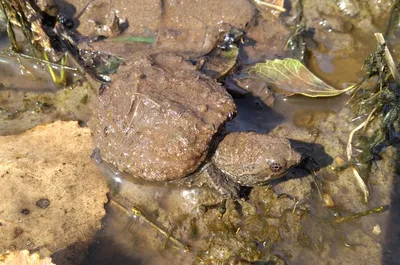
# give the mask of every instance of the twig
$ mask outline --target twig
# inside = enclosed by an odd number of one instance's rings
[[[189,250],[188,246],[180,242],[179,240],[172,236],[157,225],[154,223],[143,214],[137,207],[133,206],[132,207],[130,211],[124,206],[118,202],[112,199],[109,201],[116,206],[126,214],[126,215],[131,216],[133,215],[138,217],[145,221],[145,222],[149,224],[158,231],[169,240],[171,240],[174,244],[178,246],[185,251],[189,251]]]
[[[281,12],[285,12],[288,11],[284,8],[280,6],[269,3],[267,3],[261,0],[255,0],[256,3],[260,5],[266,6],[266,7],[274,9]]]
[[[382,212],[387,209],[387,207],[381,206],[363,212],[354,214],[349,216],[343,217],[339,217],[335,219],[334,220],[335,223],[341,223],[343,222],[352,220],[358,218],[374,213],[378,213]]]
[[[348,161],[351,161],[352,153],[352,141],[355,133],[360,130],[364,127],[368,120],[366,120],[363,122],[350,132],[348,141],[346,149],[346,152]],[[354,176],[362,191],[363,191],[365,203],[366,202],[368,201],[369,192],[367,187],[365,183],[359,174],[357,170],[354,166],[351,166],[353,173]]]
[[[369,114],[366,120],[365,121],[364,127],[363,128],[363,132],[365,132],[370,121],[371,122],[374,118],[376,116],[373,116],[377,110],[378,108],[379,107],[375,107]]]
[[[389,50],[387,46],[384,38],[382,34],[380,33],[376,33],[374,34],[377,40],[378,44],[380,44],[384,49],[384,56],[387,64],[391,73],[397,84],[400,84],[400,74],[393,59]]]

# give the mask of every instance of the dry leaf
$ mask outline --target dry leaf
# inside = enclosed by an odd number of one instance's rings
[[[347,88],[343,90],[339,90],[327,84],[312,73],[299,61],[291,58],[287,58],[283,60],[274,59],[276,60],[268,60],[262,63],[259,63],[249,68],[246,72],[250,75],[256,75],[275,85],[282,93],[288,96],[299,94],[310,97],[331,97],[339,95],[347,91],[351,90],[353,86]]]

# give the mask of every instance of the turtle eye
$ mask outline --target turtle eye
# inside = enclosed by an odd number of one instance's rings
[[[279,163],[273,162],[270,164],[270,168],[272,172],[277,172],[281,171],[282,167]]]

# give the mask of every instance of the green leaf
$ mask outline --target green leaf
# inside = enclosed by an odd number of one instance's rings
[[[246,71],[250,75],[255,75],[265,79],[268,83],[272,83],[283,93],[288,96],[299,94],[310,97],[331,97],[339,95],[355,87],[351,86],[343,90],[339,90],[327,84],[312,73],[299,61],[291,58],[287,58],[283,60],[274,59],[276,60],[268,60],[262,63],[255,64]]]
[[[140,42],[153,44],[155,41],[155,37],[151,37],[133,36],[122,36],[120,37],[110,38],[107,40],[114,42],[125,42],[127,43]]]

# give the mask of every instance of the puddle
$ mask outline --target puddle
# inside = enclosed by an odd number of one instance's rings
[[[400,254],[398,250],[400,227],[400,214],[397,207],[400,202],[398,148],[388,148],[372,168],[368,183],[371,194],[366,204],[350,169],[335,173],[329,168],[335,158],[344,157],[349,134],[356,124],[347,104],[349,95],[320,99],[312,99],[301,96],[286,97],[277,94],[272,107],[250,94],[240,96],[233,94],[238,112],[237,116],[226,125],[226,131],[253,131],[289,138],[294,148],[306,157],[311,157],[318,166],[314,176],[301,166],[291,169],[285,178],[254,189],[242,189],[248,200],[228,201],[226,214],[219,219],[218,209],[221,199],[215,190],[194,186],[189,188],[163,183],[156,184],[138,180],[104,163],[98,165],[104,177],[109,179],[111,190],[109,197],[121,204],[129,210],[133,206],[141,210],[144,217],[129,215],[110,202],[105,206],[107,214],[102,221],[103,227],[97,233],[83,263],[87,265],[130,264],[373,264],[398,264]],[[242,0],[193,2],[181,1],[136,1],[142,12],[130,12],[124,1],[114,0],[114,7],[121,19],[127,19],[129,26],[121,33],[127,35],[157,36],[153,48],[158,50],[179,52],[192,61],[199,62],[198,56],[210,52],[220,37],[219,32],[228,30],[230,25],[245,31],[238,58],[244,66],[261,60],[283,58],[290,53],[283,49],[290,31],[284,24],[296,18],[296,0],[285,2],[285,7],[293,7],[278,20],[269,11],[261,10],[248,1]],[[313,33],[314,46],[310,47],[308,65],[311,71],[338,90],[360,81],[363,75],[361,68],[365,58],[374,48],[376,44],[373,34],[376,30],[384,31],[394,1],[335,1],[321,1],[303,0],[305,21]],[[17,134],[43,123],[49,123],[56,120],[79,120],[83,127],[91,116],[90,105],[96,95],[88,86],[78,83],[65,89],[52,87],[44,70],[31,65],[43,78],[32,81],[25,75],[20,75],[16,58],[4,60],[0,60],[1,77],[11,85],[0,88],[0,135]],[[101,29],[112,37],[115,32],[108,30],[111,4],[105,1],[77,1],[55,1],[73,18],[79,31],[87,35],[97,34]],[[365,211],[384,205],[385,211],[337,224],[335,218]],[[120,47],[113,44],[115,50],[120,50],[122,59],[129,58],[134,46]],[[167,232],[167,238],[147,221],[151,221]],[[395,56],[398,46],[396,39],[391,38]],[[146,44],[137,49],[148,48]]]

